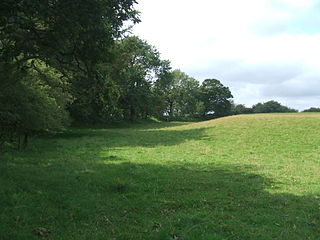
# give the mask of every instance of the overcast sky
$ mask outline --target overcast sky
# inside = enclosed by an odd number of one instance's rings
[[[160,51],[162,58],[170,60],[174,69],[179,69],[202,82],[205,78],[216,78],[231,89],[236,103],[242,103],[250,106],[258,102],[262,102],[273,99],[279,101],[285,105],[301,110],[314,106],[320,107],[320,1],[307,0],[187,0],[138,0],[139,4],[135,7],[141,12],[141,22],[134,27],[133,33],[146,40]]]

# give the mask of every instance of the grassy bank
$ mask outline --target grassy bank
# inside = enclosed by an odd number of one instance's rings
[[[157,239],[161,240],[180,239],[320,239],[320,114],[257,114],[235,116],[197,123],[155,123],[134,125],[129,128],[89,129],[71,129],[65,133],[55,137],[34,139],[27,150],[17,153],[7,153],[0,161],[0,240],[45,239],[75,239],[79,240],[95,239],[99,240],[112,239]]]

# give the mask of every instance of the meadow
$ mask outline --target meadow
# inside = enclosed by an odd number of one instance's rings
[[[150,239],[154,240],[229,239],[320,239],[320,114],[289,113],[291,114],[260,114],[232,116],[209,121],[193,123],[181,122],[146,122],[131,125],[105,128],[73,128],[54,136],[33,138],[28,148],[20,152],[8,152],[0,157],[0,240],[46,239],[55,240],[69,239],[86,240],[107,240]]]

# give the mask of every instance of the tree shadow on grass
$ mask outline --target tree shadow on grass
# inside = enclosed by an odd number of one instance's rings
[[[32,141],[27,149],[25,150],[26,154],[33,154],[35,155],[45,153],[56,157],[56,153],[60,153],[66,155],[80,155],[83,157],[93,157],[103,150],[118,150],[130,147],[141,147],[152,148],[160,146],[171,146],[178,145],[184,142],[203,140],[207,139],[206,128],[186,129],[171,129],[169,128],[164,130],[129,129],[115,130],[106,129],[92,130],[94,129],[82,130],[78,129],[72,130],[70,134],[66,133],[49,138],[37,138]],[[214,139],[211,135],[209,139]]]
[[[0,194],[0,227],[3,240],[12,239],[38,239],[31,233],[34,227],[43,227],[52,230],[47,239],[186,239],[320,239],[319,197],[315,196],[299,196],[287,193],[275,193],[273,189],[281,187],[281,183],[256,174],[249,166],[215,165],[206,166],[190,164],[168,166],[151,164],[119,163],[111,160],[108,164],[97,162],[82,168],[73,168],[66,166],[57,166],[49,171],[45,167],[33,166],[13,166],[9,169],[2,168]]]
[[[119,132],[128,130],[129,131],[133,131],[150,130],[155,129],[159,130],[161,129],[174,127],[185,126],[193,123],[191,122],[140,122],[142,123],[129,124],[131,123],[113,125],[104,127],[99,126],[91,127],[82,127],[74,128],[76,127],[69,128],[64,131],[53,136],[51,137],[58,138],[67,138],[67,139],[92,136],[99,136],[105,132],[106,133],[110,132],[119,131]],[[44,136],[45,139],[48,136]]]

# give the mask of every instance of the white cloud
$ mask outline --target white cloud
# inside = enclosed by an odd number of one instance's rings
[[[141,0],[137,8],[142,12],[141,17],[142,22],[134,28],[134,33],[158,48],[163,58],[171,60],[173,68],[178,68],[199,80],[210,77],[218,78],[230,87],[235,97],[235,101],[249,104],[261,101],[267,97],[262,94],[268,91],[264,89],[268,85],[271,92],[270,84],[286,82],[298,91],[301,86],[292,79],[298,79],[314,90],[315,86],[307,76],[313,71],[313,79],[320,79],[320,73],[315,71],[320,65],[320,33],[301,32],[297,34],[291,31],[295,26],[294,17],[301,12],[307,17],[306,11],[310,10],[318,1],[306,0],[245,0],[241,1],[235,0],[201,0],[197,1],[185,0]],[[294,101],[283,91],[279,97],[293,107]],[[298,102],[301,108],[303,102],[307,105],[308,100]],[[304,91],[304,95],[307,99],[308,91]]]

